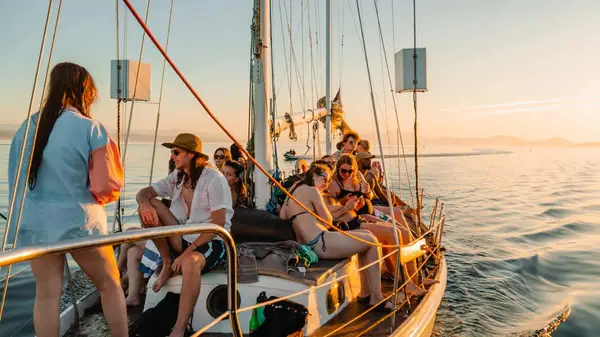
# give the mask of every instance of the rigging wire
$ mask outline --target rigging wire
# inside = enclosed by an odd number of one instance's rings
[[[275,179],[271,176],[267,170],[260,165],[252,155],[248,152],[228,129],[223,125],[204,101],[199,95],[163,48],[139,15],[129,0],[122,0],[126,5],[136,20],[148,35],[151,40],[162,55],[166,58],[168,63],[194,97],[212,119],[240,149],[257,168],[276,186],[281,189],[284,194],[306,211],[313,216],[319,221],[325,224],[331,224],[303,204],[296,198],[292,195]],[[414,240],[410,243],[406,245],[388,245],[370,242],[357,237],[341,230],[336,227],[330,227],[334,230],[357,241],[362,242],[371,246],[395,248],[400,247],[405,247],[424,239],[424,236],[432,232],[433,228],[429,230],[420,237]]]
[[[153,147],[150,168],[149,181],[149,185],[153,184],[152,183],[154,165],[157,139],[158,132],[160,120],[160,115],[162,104],[163,91],[165,74],[166,66],[166,61],[163,57],[162,72],[159,93],[159,97],[157,111],[156,123],[153,140]],[[171,0],[168,22],[166,42],[165,45],[165,51],[168,52],[169,43],[171,28],[172,17],[174,0]]]
[[[289,114],[293,113],[292,87],[292,81],[290,72],[291,64],[291,55],[288,68],[288,61],[286,44],[285,37],[283,21],[283,16],[281,4],[281,1],[279,1],[279,14],[281,31],[283,50],[284,48],[284,57],[286,70],[286,74],[288,82],[289,100]],[[292,136],[290,133],[290,137]]]
[[[270,31],[270,37],[269,46],[271,57],[271,68],[272,86],[271,111],[271,128],[270,133],[273,139],[273,159],[275,166],[275,174],[278,179],[280,175],[280,170],[279,166],[277,146],[277,137],[274,131],[275,131],[276,108],[277,108],[276,99],[276,89],[275,85],[276,81],[274,64],[273,31],[273,24],[269,25]],[[269,12],[270,17],[273,17],[273,7],[269,6],[270,14]]]
[[[140,71],[144,47],[145,38],[146,34],[143,31],[141,42],[139,55],[134,85],[133,94],[130,107],[129,118],[125,120],[127,127],[124,139],[123,151],[121,153],[121,158],[123,169],[123,180],[126,181],[126,157],[131,128],[136,97]],[[115,225],[118,225],[118,232],[122,232],[122,223],[121,218],[124,213],[124,206],[120,196],[114,213],[113,227],[113,231],[115,231]],[[148,0],[147,3],[145,19],[145,23],[148,22],[151,0]],[[122,188],[121,193],[123,196],[125,193],[125,184]],[[125,51],[127,50],[126,44],[124,47]],[[127,118],[126,114],[122,117]]]
[[[400,143],[407,177],[407,181],[409,186],[409,190],[413,207],[415,206],[414,196],[413,196],[411,184],[407,163],[405,149],[401,132],[399,116],[396,99],[392,89],[392,100],[396,119],[398,134],[397,139],[399,139]],[[387,57],[387,53],[383,36],[382,32],[380,19],[378,6],[376,0],[374,0],[375,9],[379,32],[380,39],[386,66],[390,88],[392,88],[391,72],[389,66],[389,62]],[[400,159],[398,155],[398,170],[400,174],[400,167],[399,163]],[[395,34],[393,34],[394,46],[395,51]],[[393,8],[392,10],[392,16],[393,14]],[[393,26],[393,32],[395,27]],[[401,191],[401,188],[398,189]],[[399,183],[400,186],[400,180]]]
[[[382,159],[382,167],[385,173],[387,172],[385,162],[385,156],[382,143],[379,125],[375,103],[372,79],[368,58],[361,13],[360,9],[359,0],[356,0],[356,4],[358,15],[361,37],[363,44],[363,49],[364,55],[368,78],[371,99],[373,112],[377,134],[377,138]],[[394,208],[394,204],[392,200],[390,189],[386,189],[387,195],[387,199],[389,206],[389,210],[392,224],[396,224]],[[398,279],[399,269],[401,265],[397,263],[394,273],[394,298],[392,302],[396,307],[396,292],[398,284],[397,279]],[[394,242],[398,245],[402,244],[402,238],[395,229],[394,232]],[[407,266],[403,264],[404,272],[399,275],[402,277],[402,282],[404,282],[404,273],[408,275],[407,270]],[[388,175],[384,175],[385,183],[386,186],[390,186],[389,182]],[[400,212],[403,219],[403,223],[407,223],[402,212]],[[395,315],[392,318],[392,326],[394,326]],[[399,253],[396,256],[396,261],[399,262]],[[404,289],[405,296],[407,296],[405,287]]]
[[[14,214],[14,210],[23,162],[31,121],[33,105],[35,97],[38,79],[42,63],[43,56],[53,4],[53,0],[49,0],[48,8],[42,38],[32,90],[28,110],[21,150],[15,176],[14,185],[10,201],[7,223],[2,245],[2,252],[6,251],[9,230]],[[21,200],[16,222],[15,235],[14,235],[12,248],[14,249],[16,246],[22,213],[24,201],[26,194],[27,188],[26,184],[29,178],[31,160],[35,147],[35,143],[37,136],[37,132],[40,120],[41,119],[38,113],[29,160],[27,164],[27,172],[25,178],[21,196]],[[1,321],[5,304],[10,277],[10,272],[13,265],[9,265],[7,269],[2,298],[0,305],[0,321]],[[60,11],[62,4],[62,0],[59,3],[53,39],[51,43],[50,56],[54,46],[54,40],[58,26]],[[49,57],[48,64],[51,61]]]
[[[121,94],[121,67],[120,48],[119,9],[119,0],[115,0],[116,30],[116,38],[117,80],[117,103],[116,107],[117,117],[117,146],[120,154],[121,150],[121,107],[122,103]],[[120,194],[115,206],[115,217],[113,223],[113,232],[117,231],[116,230],[116,224],[118,223],[121,228],[122,226],[122,212],[120,212],[121,208],[121,197]]]
[[[417,44],[417,36],[416,13],[416,0],[413,0],[413,87],[413,99],[414,121],[414,143],[415,175],[415,188],[417,204],[416,208],[417,218],[417,227],[419,235],[421,231],[421,199],[419,196],[419,181],[418,158],[418,131],[417,94],[417,56],[416,52]]]

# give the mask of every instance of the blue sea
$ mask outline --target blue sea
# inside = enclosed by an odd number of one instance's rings
[[[420,187],[424,188],[426,208],[423,214],[428,214],[436,197],[444,202],[447,218],[444,236],[448,265],[448,284],[446,293],[438,313],[434,334],[440,336],[543,336],[543,329],[558,316],[570,314],[551,336],[600,336],[600,149],[503,148],[499,149],[474,149],[466,147],[421,148],[422,153],[441,155],[419,158]],[[13,268],[13,273],[19,273],[10,283],[6,312],[0,327],[0,336],[32,336],[31,313],[35,288],[25,264]],[[131,144],[128,151],[124,205],[126,226],[136,223],[134,194],[149,183],[152,146],[148,144]],[[390,159],[385,162],[394,179],[391,183],[410,204],[411,197],[403,159]],[[0,213],[7,214],[7,166],[8,144],[4,141],[0,146]],[[153,179],[166,174],[168,151],[158,147]],[[407,159],[410,183],[414,190],[414,159]],[[207,154],[224,144],[205,144]],[[282,169],[291,170],[293,163],[280,161]],[[307,148],[292,146],[300,155]],[[112,221],[113,207],[108,207],[107,212]],[[0,220],[2,232],[5,222]]]

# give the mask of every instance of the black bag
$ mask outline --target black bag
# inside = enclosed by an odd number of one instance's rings
[[[138,318],[132,326],[128,336],[135,337],[163,337],[169,335],[176,322],[177,318],[180,298],[180,294],[168,292],[165,297],[154,307],[147,310]]]
[[[291,334],[302,330],[306,324],[308,312],[307,308],[305,306],[295,302],[286,300],[265,306],[264,311],[265,321],[261,324],[259,328],[250,334],[251,337],[285,337]],[[259,303],[266,301],[266,296],[265,292],[261,292],[257,301]],[[278,297],[272,296],[267,299],[270,300],[276,299]]]

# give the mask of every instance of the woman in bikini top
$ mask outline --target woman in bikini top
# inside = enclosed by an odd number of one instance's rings
[[[353,155],[343,155],[337,162],[334,176],[332,180],[336,182],[331,187],[331,194],[345,205],[349,197],[355,197],[362,198],[358,205],[357,214],[373,214],[373,207],[369,200],[373,198],[373,193],[368,185],[358,171],[358,168],[356,160]],[[345,188],[345,186],[350,185],[350,188]]]
[[[322,192],[327,188],[330,178],[330,169],[324,164],[313,163],[302,181],[292,188],[290,192],[301,203],[308,206],[318,215],[328,222],[323,224],[309,214],[297,204],[287,199],[280,212],[280,218],[289,221],[293,228],[299,241],[310,247],[322,259],[337,259],[346,258],[358,253],[359,267],[373,263],[379,259],[380,253],[377,246],[378,240],[371,232],[363,230],[349,230],[355,238],[349,237],[341,233],[328,231],[328,227],[332,227],[332,217],[323,199]],[[383,300],[383,296],[381,292],[381,271],[379,263],[375,263],[372,267],[365,269],[360,273],[361,287],[359,298],[373,305]],[[384,302],[375,310],[389,311],[393,306],[389,302]]]
[[[330,179],[330,171],[325,165],[313,165],[309,171],[305,174],[304,178],[291,188],[290,193],[302,203],[311,207],[313,211],[323,218],[329,220],[328,225],[331,225],[331,215],[325,206],[320,193],[328,186]],[[319,242],[322,242],[321,248],[325,251],[326,249],[325,241],[323,237],[325,232],[327,232],[327,227],[323,225],[307,212],[294,202],[287,198],[280,212],[280,218],[288,220],[288,222],[294,229],[300,241],[313,249]]]

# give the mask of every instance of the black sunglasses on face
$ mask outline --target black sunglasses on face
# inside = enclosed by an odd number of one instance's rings
[[[226,158],[226,156],[224,155],[214,155],[214,159],[218,160],[222,160]]]
[[[349,174],[353,173],[354,170],[352,169],[347,170],[347,169],[340,168],[340,172],[346,174],[346,173]]]
[[[180,150],[174,149],[172,151],[171,149],[171,154],[175,155],[173,156],[178,156],[181,152]]]

